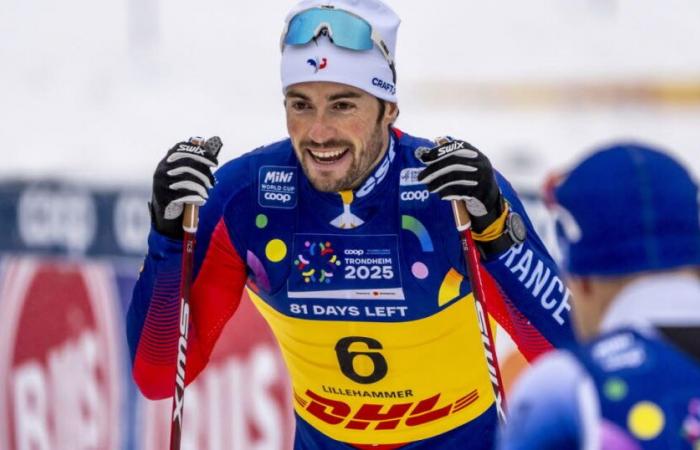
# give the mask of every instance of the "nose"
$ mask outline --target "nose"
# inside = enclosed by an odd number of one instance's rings
[[[322,114],[318,114],[315,118],[308,132],[308,137],[317,144],[322,144],[334,138],[335,136],[335,130],[329,120]]]

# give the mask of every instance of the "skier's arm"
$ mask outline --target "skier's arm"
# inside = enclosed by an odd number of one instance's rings
[[[144,264],[144,268],[135,287],[127,318],[127,328],[132,360],[132,372],[134,379],[144,395],[150,398],[164,398],[172,395],[177,353],[181,243],[173,242],[164,242],[165,238],[153,230],[150,239],[149,252]],[[246,279],[245,265],[232,248],[223,218],[212,234],[206,255],[198,264],[199,270],[192,287],[190,304],[191,318],[188,342],[186,383],[191,382],[205,367],[215,343],[225,324],[237,309]]]
[[[506,250],[485,258],[483,265],[495,282],[498,290],[502,295],[494,309],[501,324],[505,327],[524,355],[531,360],[546,350],[549,345],[559,347],[572,343],[574,339],[570,317],[570,293],[559,273],[558,267],[537,234],[524,208],[515,191],[503,177],[497,174],[498,183],[508,208],[521,216],[528,232],[523,243],[512,246]]]
[[[173,173],[172,167],[161,167],[168,157],[161,162],[154,178],[153,227],[149,236],[149,248],[140,277],[136,284],[127,316],[127,332],[131,355],[133,377],[142,392],[149,398],[164,398],[172,395],[177,349],[182,241],[178,234],[181,228],[178,218],[172,219],[172,225],[163,226],[165,206],[185,195],[199,195],[203,190],[195,187],[182,194],[169,188],[179,180],[159,183],[158,178],[164,178],[163,173]],[[223,211],[229,199],[236,196],[231,186],[241,186],[232,179],[236,174],[232,167],[226,167],[217,172],[218,183],[208,194],[208,200],[201,210],[195,257],[195,277],[191,293],[191,315],[187,356],[187,382],[191,382],[204,367],[223,326],[237,308],[246,277],[246,267],[231,243],[231,233],[223,218]],[[188,171],[175,170],[192,181]],[[185,158],[179,160],[191,165],[191,161]],[[202,172],[206,168],[194,166]],[[166,187],[159,191],[158,185]]]
[[[425,183],[430,191],[437,194],[444,200],[454,200],[465,201],[471,217],[473,236],[481,250],[488,298],[487,303],[489,312],[511,335],[523,354],[530,360],[554,346],[560,346],[574,340],[568,317],[569,307],[569,293],[558,274],[558,269],[537,235],[516,193],[504,178],[494,170],[486,156],[467,142],[457,140],[444,143],[421,153],[420,159],[428,165],[419,176],[419,180]],[[504,233],[508,217],[513,212],[519,214],[527,228],[527,235],[521,244],[514,245]]]

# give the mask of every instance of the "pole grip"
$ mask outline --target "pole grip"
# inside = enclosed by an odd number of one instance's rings
[[[193,234],[196,233],[198,225],[199,207],[195,205],[191,204],[185,204],[184,208],[182,225],[185,232]]]
[[[471,224],[470,217],[465,202],[462,200],[452,200],[451,203],[456,226],[460,232],[464,231],[470,228]]]

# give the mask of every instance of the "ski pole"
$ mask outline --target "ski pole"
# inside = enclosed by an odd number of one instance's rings
[[[170,450],[179,450],[180,446],[184,408],[185,375],[186,363],[186,355],[188,339],[189,311],[189,304],[194,258],[194,253],[199,212],[199,206],[192,204],[185,204],[184,207],[182,224],[184,233],[183,240],[180,292],[179,334],[175,381],[171,420]],[[205,142],[202,138],[191,138],[190,143],[199,146],[203,146],[204,151],[217,156],[222,144],[221,140],[217,137],[213,137]]]
[[[473,239],[471,231],[471,221],[465,200],[452,200],[451,202],[456,228],[460,235],[462,247],[465,259],[465,263],[475,301],[475,307],[485,355],[495,399],[497,414],[501,423],[506,424],[506,404],[505,395],[501,373],[496,353],[495,342],[488,318],[487,299],[485,285],[480,270],[480,256]],[[449,142],[449,138],[441,137],[436,139],[436,144],[440,145]]]
[[[468,273],[475,301],[475,306],[491,383],[494,392],[498,417],[503,425],[506,421],[506,402],[501,373],[498,362],[493,334],[488,319],[485,285],[479,267],[480,257],[471,233],[471,222],[465,202],[461,200],[451,200],[456,227],[460,235]]]

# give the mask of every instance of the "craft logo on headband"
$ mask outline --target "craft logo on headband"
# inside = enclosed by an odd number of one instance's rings
[[[375,78],[372,78],[372,85],[380,88],[386,91],[391,95],[395,95],[396,91],[395,85],[391,83],[385,81],[377,77],[373,77]]]
[[[307,64],[308,64],[314,68],[314,73],[316,73],[320,70],[325,69],[327,66],[327,58],[320,58],[320,60],[317,56],[316,58],[310,59],[307,60]]]

